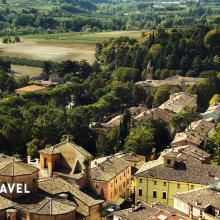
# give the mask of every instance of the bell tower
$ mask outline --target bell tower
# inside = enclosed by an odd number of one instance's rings
[[[146,76],[147,80],[153,80],[153,66],[151,66],[151,62],[150,60],[147,66],[147,78]]]

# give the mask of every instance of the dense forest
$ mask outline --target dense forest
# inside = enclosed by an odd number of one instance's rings
[[[39,0],[29,1],[3,0],[0,9],[0,35],[5,36],[44,33],[52,33],[72,31],[96,31],[119,30],[152,29],[160,28],[183,27],[201,25],[211,25],[215,26],[220,24],[220,7],[219,3],[210,2],[206,3],[201,1],[198,3],[192,1],[172,3],[168,3],[161,1],[154,1],[150,2],[136,0],[130,1],[117,1],[117,2],[110,0],[106,1],[92,0],[67,0],[55,1]]]
[[[159,29],[151,33],[144,33],[139,41],[124,37],[113,39],[108,42],[97,44],[96,53],[96,62],[92,65],[84,61],[65,61],[61,62],[37,61],[37,64],[43,67],[45,80],[49,77],[51,73],[55,73],[64,78],[65,84],[54,87],[49,87],[46,92],[34,93],[27,93],[19,96],[15,95],[15,89],[30,84],[29,78],[15,78],[10,70],[11,63],[9,57],[0,58],[0,87],[1,91],[0,110],[0,151],[8,154],[17,153],[24,156],[28,154],[36,156],[38,150],[46,146],[58,143],[67,134],[78,144],[84,147],[94,155],[108,155],[122,150],[131,151],[149,156],[158,153],[168,145],[172,139],[175,130],[183,131],[190,122],[199,118],[199,112],[206,110],[213,95],[220,93],[219,30],[204,26],[185,30],[167,30]],[[169,119],[169,123],[153,118],[147,120],[135,125],[127,108],[143,104],[147,108],[153,108],[158,106],[168,99],[171,93],[183,91],[198,95],[198,109],[187,108]],[[192,76],[203,76],[204,80],[192,86],[180,87],[163,86],[158,88],[154,88],[151,93],[147,93],[145,89],[134,82],[145,78],[145,72],[146,63],[151,59],[157,79],[162,79],[168,76],[176,74]],[[91,125],[106,122],[118,114],[123,114],[123,119],[119,127],[113,128],[106,132],[98,127]],[[210,143],[214,143],[216,150],[212,147],[212,149],[216,155],[220,147],[214,136],[210,138]],[[73,108],[66,107],[71,101],[75,104]],[[219,128],[214,135],[218,137]],[[23,62],[19,58],[16,62]]]
[[[146,79],[146,66],[150,60],[155,70],[154,78],[159,79],[163,79],[169,76],[176,75],[199,77],[217,76],[220,70],[220,30],[211,28],[206,26],[201,26],[194,29],[190,28],[182,30],[176,29],[165,30],[163,29],[158,29],[158,31],[151,33],[142,33],[142,37],[139,41],[125,37],[118,38],[108,42],[98,43],[96,47],[96,56],[98,62],[105,65],[110,69],[114,69],[116,67],[130,67],[135,68],[143,74],[136,77],[134,81],[142,80]]]

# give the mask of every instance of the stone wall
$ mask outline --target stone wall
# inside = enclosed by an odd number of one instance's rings
[[[30,175],[24,175],[11,177],[9,176],[0,176],[0,183],[7,183],[12,185],[14,183],[25,183],[27,186],[27,190],[28,190],[32,193],[37,191],[38,187],[38,173],[36,170],[36,172]],[[10,199],[19,197],[25,195],[23,194],[17,194],[16,190],[16,186],[12,194],[10,192],[6,193],[2,193],[1,195],[5,197]]]

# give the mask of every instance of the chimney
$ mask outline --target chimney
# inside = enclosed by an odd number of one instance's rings
[[[40,159],[36,158],[36,164],[37,168],[40,168],[40,165],[39,160]]]
[[[15,209],[9,209],[7,210],[6,211],[7,215],[7,219],[14,220],[18,219],[17,218],[16,215],[17,217],[17,210]]]
[[[27,163],[30,164],[31,162],[31,156],[27,156]]]

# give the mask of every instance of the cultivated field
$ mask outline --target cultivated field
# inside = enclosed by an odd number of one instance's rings
[[[41,43],[31,42],[26,42],[24,41],[23,43],[9,44],[0,44],[1,55],[3,55],[15,57],[30,58],[31,59],[44,60],[61,61],[70,59],[71,60],[79,60],[84,59],[92,63],[95,59],[94,55],[95,51],[95,46],[91,45],[76,45],[54,44]]]
[[[51,43],[72,44],[90,44],[94,45],[99,42],[104,41],[121,36],[125,36],[134,38],[139,39],[141,36],[141,32],[143,31],[113,31],[111,32],[99,32],[95,33],[91,32],[79,32],[61,33],[55,34],[35,35],[27,35],[22,37],[22,39],[27,40],[29,40],[40,43]]]
[[[95,33],[77,32],[56,34],[36,35],[27,35],[21,37],[22,43],[6,44],[0,43],[0,55],[4,55],[8,56],[44,60],[61,61],[70,59],[71,60],[78,60],[86,59],[89,63],[93,63],[95,59],[95,43],[107,40],[121,36],[127,36],[132,37],[138,39],[141,35],[141,31],[116,31],[114,32],[103,32]]]

